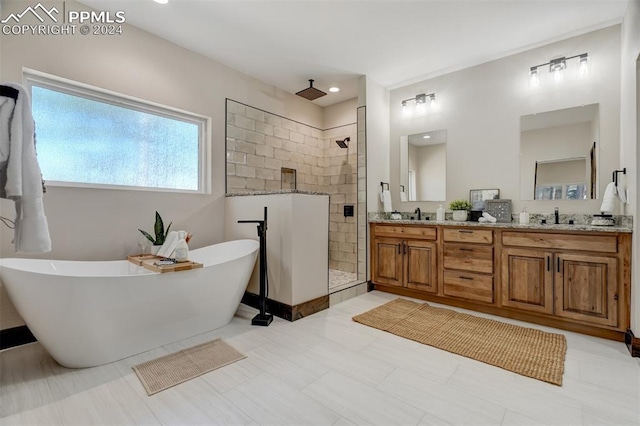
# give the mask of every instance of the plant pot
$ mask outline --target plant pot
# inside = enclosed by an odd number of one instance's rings
[[[453,210],[453,220],[456,221],[466,221],[468,213],[467,210]]]
[[[153,255],[157,255],[159,250],[162,246],[160,245],[152,245],[151,248],[151,254]]]

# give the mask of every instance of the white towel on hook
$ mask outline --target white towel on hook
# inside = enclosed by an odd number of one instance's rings
[[[2,83],[19,91],[17,101],[7,97],[0,97],[0,162],[6,165],[6,170],[1,173],[6,176],[6,181],[0,191],[0,197],[14,200],[16,213],[14,236],[14,243],[16,252],[37,254],[51,251],[51,241],[43,204],[43,188],[41,171],[36,156],[34,123],[32,114],[30,97],[27,90],[23,86],[13,83]]]
[[[620,202],[624,204],[626,204],[627,200],[626,193],[626,189],[625,189],[620,185],[618,185],[616,189],[616,195]]]
[[[614,202],[616,198],[616,185],[614,182],[610,182],[607,186],[603,197],[600,209],[601,213],[607,213],[612,214],[614,210],[615,206]]]
[[[391,212],[393,211],[392,206],[391,195],[389,190],[383,190],[382,195],[383,212]]]
[[[407,195],[404,191],[400,193],[400,196],[401,202],[407,202]]]

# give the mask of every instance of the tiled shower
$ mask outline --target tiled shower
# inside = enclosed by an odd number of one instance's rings
[[[344,288],[366,279],[366,186],[365,141],[364,124],[364,107],[358,109],[357,122],[329,129],[320,129],[304,124],[227,99],[227,193],[238,193],[292,189],[330,194],[329,261],[330,291]],[[335,141],[344,141],[347,137],[346,148],[341,148]]]

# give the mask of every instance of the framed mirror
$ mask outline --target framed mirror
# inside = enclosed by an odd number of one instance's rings
[[[401,191],[404,187],[405,195],[401,195],[401,201],[446,201],[446,143],[447,135],[445,129],[439,129],[400,137],[400,155]]]
[[[579,200],[596,199],[598,183],[599,112],[598,103],[582,106],[534,114],[521,117],[520,154],[521,200]]]

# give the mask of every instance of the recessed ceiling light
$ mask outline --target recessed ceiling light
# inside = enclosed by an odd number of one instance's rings
[[[154,2],[161,4],[167,4],[169,0],[154,0]]]
[[[338,92],[339,92],[340,89],[337,87],[331,87],[330,86],[329,91],[333,93]]]
[[[423,138],[425,139],[429,139],[432,137],[429,135],[424,135]]]

